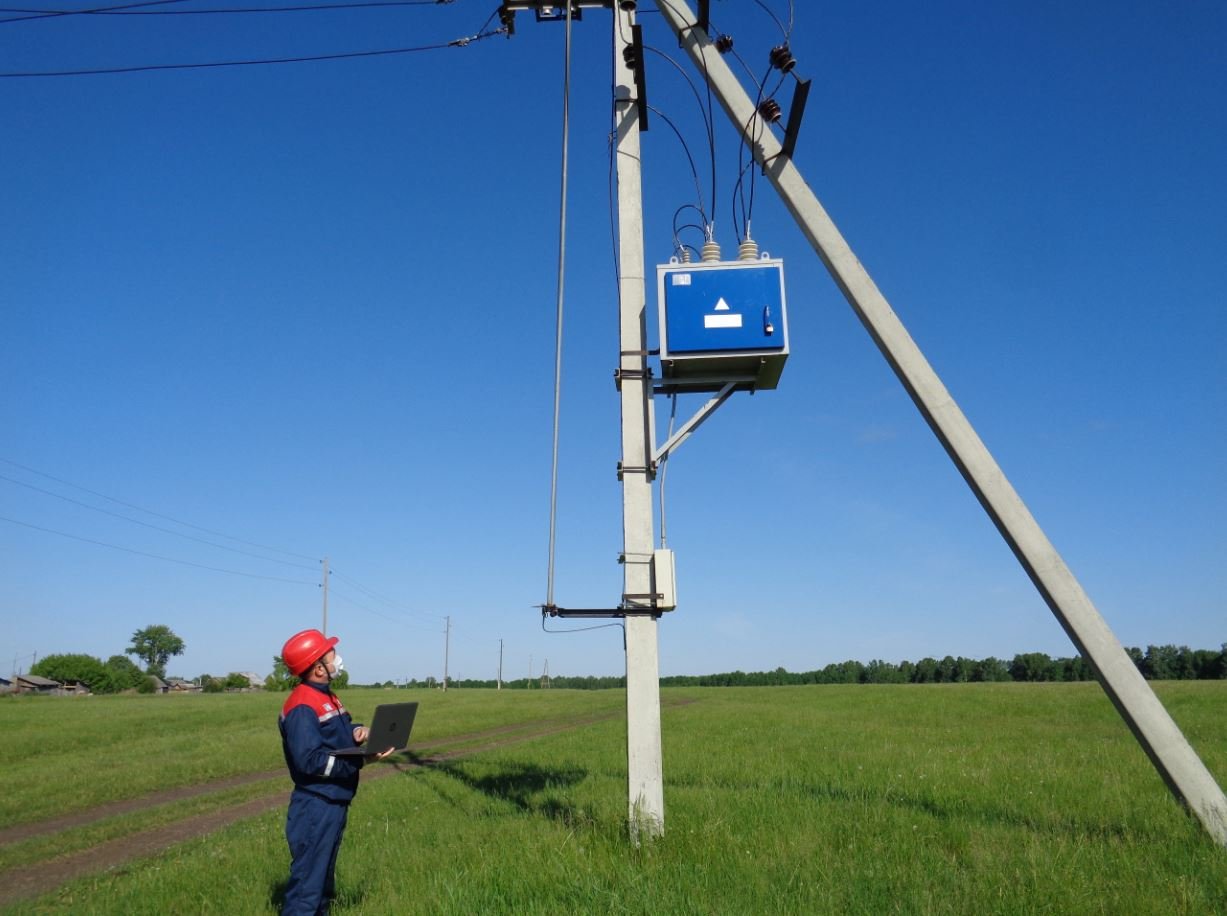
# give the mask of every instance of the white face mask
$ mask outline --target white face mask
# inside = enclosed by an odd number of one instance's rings
[[[334,659],[332,664],[333,672],[332,672],[334,676],[340,673],[344,670],[344,663],[340,654],[334,654]]]

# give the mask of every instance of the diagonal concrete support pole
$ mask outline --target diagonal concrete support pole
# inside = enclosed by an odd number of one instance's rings
[[[758,140],[748,145],[800,227],[921,412],[1079,652],[1090,662],[1101,685],[1174,795],[1189,808],[1218,843],[1227,847],[1227,798],[1148,685],[1106,623],[1004,475],[790,159],[781,156],[780,144],[756,113],[755,107],[683,0],[656,0],[657,7],[685,50],[714,91],[737,131]]]

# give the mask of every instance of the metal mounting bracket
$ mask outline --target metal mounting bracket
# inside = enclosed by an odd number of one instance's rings
[[[653,464],[657,464],[663,460],[710,417],[713,412],[725,402],[737,387],[737,382],[727,382],[714,397],[710,399],[688,420],[677,430],[673,436],[656,450],[652,457]]]
[[[660,618],[661,614],[659,610],[648,608],[574,609],[563,608],[555,605],[542,605],[542,615],[564,618],[581,618],[585,619],[606,618],[646,617]]]

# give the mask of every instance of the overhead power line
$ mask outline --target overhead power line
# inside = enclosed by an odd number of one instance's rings
[[[251,14],[269,14],[312,11],[330,11],[398,7],[436,6],[450,4],[455,0],[367,0],[363,2],[347,3],[313,4],[294,6],[212,8],[206,9],[179,9],[171,10],[142,8],[151,6],[185,2],[187,0],[153,0],[153,2],[129,4],[113,7],[72,10],[46,10],[0,7],[0,12],[30,14],[0,21],[1,23],[70,16],[186,16]]]
[[[317,586],[317,582],[257,574],[206,565],[138,550],[36,525],[1,515],[0,520],[31,529],[115,550],[190,567],[232,575],[264,580],[303,585]]]
[[[105,13],[151,6],[173,4],[187,1],[185,0],[146,0],[146,2],[140,2],[111,7],[101,7],[82,10],[68,11],[22,10],[5,10],[13,12],[27,12],[29,15],[0,20],[0,24],[61,17],[73,15]]]
[[[250,541],[197,525],[110,496],[0,456],[0,462],[52,481],[81,491],[108,501],[191,529],[253,547],[313,562],[318,562],[318,558],[256,542]]]
[[[299,569],[313,569],[292,561],[263,556],[246,550],[217,543],[192,535],[142,521],[83,502],[0,474],[0,479],[99,513],[151,529],[219,549],[270,562],[289,566]]]
[[[305,4],[301,6],[239,6],[219,7],[209,10],[137,10],[132,7],[181,2],[185,0],[156,0],[156,4],[126,4],[122,6],[109,6],[91,10],[25,10],[15,6],[0,6],[0,12],[27,12],[35,15],[0,22],[21,22],[31,18],[45,18],[63,16],[231,16],[249,12],[307,12],[321,10],[366,10],[389,6],[440,6],[451,3],[456,0],[364,0],[355,4]]]
[[[441,50],[456,47],[465,47],[472,43],[504,33],[505,29],[501,27],[496,29],[458,38],[447,42],[420,46],[306,56],[175,64],[163,64],[105,68],[94,68],[70,70],[8,72],[0,73],[0,78],[36,78],[124,74],[144,72],[186,70],[317,62],[399,55]]]
[[[424,627],[437,625],[438,618],[433,619],[430,625],[411,620],[407,620],[402,617],[395,617],[373,608],[334,588],[332,588],[330,594],[368,613],[387,621],[408,626]]]
[[[366,586],[352,578],[339,572],[334,569],[330,569],[330,576],[340,579],[357,589],[367,596],[393,609],[434,622],[440,619],[442,615],[430,615],[414,609],[404,604],[395,601]]]

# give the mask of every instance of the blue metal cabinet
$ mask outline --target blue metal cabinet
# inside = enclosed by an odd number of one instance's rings
[[[788,351],[786,309],[781,260],[762,259],[753,261],[676,263],[658,266],[658,296],[662,374],[665,388],[694,391],[715,390],[731,380],[747,388],[776,388]]]

